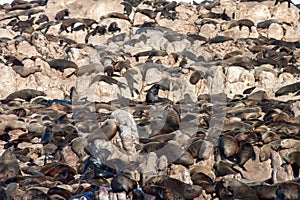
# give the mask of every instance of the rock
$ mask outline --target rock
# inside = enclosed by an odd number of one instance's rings
[[[198,27],[193,24],[187,21],[183,20],[175,20],[172,22],[172,26],[169,22],[170,21],[166,19],[162,19],[158,21],[159,25],[162,26],[170,28],[175,31],[178,31],[179,33],[188,34],[186,33],[194,34],[198,34],[199,32]]]
[[[134,120],[132,115],[124,110],[122,110],[118,109],[120,110],[115,110],[111,115],[111,116],[119,126],[120,131],[119,136],[121,138],[122,146],[123,149],[131,153],[135,153],[136,151],[136,146],[139,142],[138,140],[139,138],[135,121]]]
[[[177,179],[187,184],[193,184],[191,179],[190,174],[188,169],[181,165],[178,165],[172,164],[171,167],[169,174],[170,177],[176,179]]]
[[[182,4],[178,5],[175,9],[178,19],[193,22],[197,20],[197,14],[196,14],[197,12],[195,8],[189,5],[185,4]]]
[[[280,40],[283,38],[284,34],[284,32],[281,26],[282,25],[280,25],[276,23],[273,23],[269,26],[268,31],[268,38],[272,38]]]
[[[256,162],[250,159],[244,165],[247,171],[243,171],[241,172],[243,177],[248,180],[255,181],[265,181],[271,178],[272,176],[271,160],[267,160],[263,162],[256,161]]]
[[[1,65],[0,66],[0,72],[1,76],[0,81],[1,79],[0,89],[1,93],[0,94],[1,98],[3,98],[7,96],[11,93],[17,90],[17,81],[15,77],[15,73],[12,68],[7,66]]]
[[[6,37],[10,39],[11,39],[15,36],[8,30],[3,28],[0,28],[0,37]]]
[[[100,13],[100,16],[104,16],[110,13],[116,12],[119,13],[123,13],[123,7],[120,3],[122,2],[120,0],[116,0],[110,1],[111,0],[107,0],[103,1],[98,1],[89,8],[86,9],[86,16],[87,16],[94,19],[98,19]],[[107,4],[112,5],[112,6],[108,8]]]
[[[154,22],[154,20],[143,14],[139,12],[136,12],[134,16],[133,22],[135,23],[132,23],[136,26],[141,25],[145,22],[152,22],[150,21]]]
[[[68,165],[72,167],[76,167],[78,162],[79,162],[79,159],[77,155],[73,152],[71,147],[69,146],[67,146],[62,149],[62,154],[65,161]]]
[[[284,39],[290,42],[294,42],[299,41],[300,37],[299,31],[299,27],[297,26],[298,27],[294,27],[283,25],[283,28],[285,28],[286,32],[284,36]]]
[[[292,177],[289,177],[289,176],[285,169],[282,167],[283,161],[281,157],[278,152],[273,151],[271,155],[272,164],[273,172],[274,172],[272,178],[273,182],[276,183],[284,181],[291,180]]]
[[[30,58],[34,56],[41,56],[37,51],[35,47],[29,44],[28,42],[24,41],[22,42],[17,46],[17,50],[21,57],[24,58]]]
[[[240,4],[237,16],[238,19],[249,19],[251,20],[256,24],[261,21],[263,21],[271,18],[271,13],[269,9],[269,6],[263,4],[253,4],[253,2],[246,2],[242,4]]]
[[[204,36],[206,38],[211,38],[215,37],[217,33],[215,33],[216,27],[216,26],[212,24],[203,24],[205,25],[201,26],[200,33],[200,35]]]
[[[154,68],[147,70],[146,76],[145,79],[145,83],[146,85],[150,85],[156,83],[157,83],[163,79],[161,78],[163,78],[161,73],[158,69]]]
[[[274,18],[284,22],[290,23],[294,25],[294,27],[299,18],[299,12],[298,8],[297,8],[293,5],[291,5],[291,8],[287,9],[286,10],[287,6],[285,3],[281,3],[276,6],[273,12],[273,16]]]

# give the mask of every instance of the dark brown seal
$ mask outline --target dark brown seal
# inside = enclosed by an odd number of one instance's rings
[[[300,90],[300,82],[295,82],[297,83],[290,84],[282,87],[278,90],[275,93],[275,95],[276,97],[284,95],[288,95],[290,93],[294,93]]]
[[[37,97],[38,96],[46,96],[46,94],[44,92],[32,89],[22,89],[24,90],[20,90],[13,93],[9,95],[3,100],[0,101],[3,103],[7,103],[17,98],[24,99],[24,100],[29,101],[33,98]]]
[[[232,157],[233,156],[237,153],[239,148],[238,143],[238,141],[233,137],[229,135],[226,135],[222,137],[219,143],[219,147],[221,155],[221,156],[223,159]]]
[[[72,61],[71,61],[64,59],[54,59],[49,61],[48,60],[48,65],[49,63],[50,67],[55,69],[61,72],[64,72],[65,69],[70,68],[74,68],[76,71],[78,68],[78,66]]]

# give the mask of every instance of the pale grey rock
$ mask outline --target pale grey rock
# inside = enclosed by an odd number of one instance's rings
[[[282,25],[280,25],[276,23],[273,23],[269,26],[268,31],[268,38],[272,38],[280,40],[282,39],[284,35],[284,31],[281,26]]]
[[[4,37],[12,39],[14,36],[9,30],[4,28],[0,28],[0,37]]]
[[[159,70],[155,68],[152,68],[148,70],[147,71],[145,79],[145,83],[146,85],[150,85],[156,83],[157,83],[162,80],[163,76],[163,75]]]
[[[272,176],[271,160],[269,159],[263,162],[255,161],[254,161],[250,159],[244,165],[244,167],[248,170],[246,171],[242,171],[242,175],[245,179],[253,181],[265,181],[271,178]]]
[[[143,159],[139,165],[138,170],[142,175],[143,184],[145,184],[151,177],[156,176],[157,170],[158,169],[157,166],[158,159],[156,153],[154,152],[150,152],[149,154],[142,156],[142,160]]]
[[[59,9],[60,10],[61,10],[65,8],[69,8],[69,10],[74,11],[76,11],[70,13],[71,18],[72,17],[80,17],[85,16],[85,17],[94,19],[98,21],[101,16],[104,16],[108,14],[113,12],[117,12],[122,13],[123,11],[123,7],[120,0],[116,0],[92,1],[93,2],[86,0],[80,1],[70,0],[72,1],[64,0],[62,1],[50,0],[47,5],[46,14],[49,18],[50,20],[54,20],[55,15]]]
[[[6,66],[2,64],[0,64],[0,77],[1,82],[0,87],[0,98],[4,98],[10,94],[11,93],[17,90],[17,85],[18,83],[16,79],[15,78],[15,73],[11,67]]]
[[[157,170],[159,171],[158,174],[161,175],[167,175],[168,171],[168,161],[166,156],[164,155],[163,155],[158,159],[157,166]]]
[[[274,151],[272,151],[271,156],[272,166],[273,170],[273,174],[272,178],[274,183],[276,183],[289,180],[290,178],[287,173],[285,169],[282,166],[283,162],[284,162],[278,152]]]
[[[224,85],[225,75],[221,66],[212,66],[214,67],[210,67],[207,73],[208,74],[207,83],[208,87],[210,90],[211,94],[218,94],[223,93],[224,89]]]
[[[36,49],[41,55],[46,56],[49,54],[49,50],[48,48],[49,42],[46,38],[45,35],[38,31],[34,31],[31,35],[31,42],[33,46],[35,46]]]
[[[184,98],[184,95],[188,94],[195,102],[196,99],[196,95],[194,91],[194,86],[190,84],[188,80],[186,79],[177,79],[172,83],[170,92],[166,93],[165,94],[163,97],[171,99],[174,102],[180,101],[179,100]]]
[[[166,49],[166,45],[169,43],[165,37],[163,37],[163,32],[154,30],[148,30],[147,33],[147,43],[146,43],[147,45],[152,47],[154,49]]]
[[[190,45],[190,42],[188,40],[184,39],[180,41],[175,41],[171,43],[168,43],[166,50],[168,53],[177,52],[181,52],[185,50],[185,49],[189,49]]]
[[[300,115],[300,101],[297,101],[293,103],[292,106],[292,110],[295,114],[295,117],[299,117]]]
[[[199,32],[199,30],[197,26],[190,22],[183,20],[179,20],[175,19],[171,24],[170,21],[166,19],[160,19],[159,21],[158,19],[158,24],[161,26],[167,27],[172,29],[172,30],[180,32],[178,33],[188,34],[186,33],[194,34],[198,34]]]
[[[242,26],[241,31],[238,26],[233,28],[233,32],[232,36],[234,40],[235,38],[235,40],[241,38],[248,38],[250,33],[249,30],[249,28],[245,26]]]
[[[241,172],[243,177],[248,180],[253,181],[265,181],[271,178],[272,177],[272,173],[271,160],[269,159],[263,162],[260,162],[259,160],[259,156],[257,156],[256,159],[256,160],[249,159],[244,165],[244,166],[247,171],[242,170]],[[256,154],[258,155],[259,153],[259,148],[255,146],[253,147]]]
[[[23,58],[31,58],[33,56],[41,56],[37,51],[35,47],[31,45],[26,41],[24,41],[20,43],[17,47],[17,51],[20,57]]]
[[[188,4],[179,4],[175,9],[175,10],[177,13],[177,15],[178,19],[183,20],[189,21],[192,22],[196,21],[198,19],[197,10],[192,6]]]
[[[192,185],[193,183],[191,179],[189,170],[185,167],[181,165],[178,165],[172,164],[170,168],[169,176],[172,178],[179,180],[187,184],[191,184]]]
[[[200,31],[200,35],[204,36],[206,38],[211,38],[215,37],[216,34],[212,34],[215,33],[216,27],[215,25],[211,24],[203,24],[205,25],[201,26]]]
[[[119,137],[121,138],[122,146],[123,149],[131,153],[135,153],[136,151],[136,145],[139,144],[139,138],[136,124],[134,120],[132,115],[128,112],[124,110],[116,109],[111,115],[111,116],[119,126],[120,131],[119,132]]]
[[[293,27],[286,25],[281,26],[286,30],[286,32],[284,36],[284,39],[290,42],[296,42],[300,40],[300,28],[299,26]]]
[[[265,5],[268,3],[262,3],[258,4],[255,2],[244,2],[239,4],[238,9],[237,15],[237,19],[249,19],[251,20],[256,24],[261,21],[263,21],[271,18],[271,12],[269,9],[269,5]]]
[[[229,81],[231,83],[239,82],[242,74],[245,70],[245,69],[241,67],[236,67],[232,66],[228,68],[227,71],[227,81]]]
[[[299,9],[292,4],[291,5],[291,6],[288,10],[287,8],[287,4],[285,3],[279,3],[279,4],[275,6],[273,13],[273,18],[277,19],[281,21],[293,24],[295,27],[297,23],[299,18]]]
[[[154,22],[154,20],[143,14],[139,12],[136,12],[134,16],[133,23],[134,26],[139,26],[143,24],[145,22],[152,22],[150,21]]]
[[[257,78],[258,82],[257,80],[257,85],[260,87],[265,88],[268,92],[266,93],[272,92],[274,89],[274,80],[278,79],[277,78],[274,73],[271,72],[273,71],[262,71],[258,74]]]

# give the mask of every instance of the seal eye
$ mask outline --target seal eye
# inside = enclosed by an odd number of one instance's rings
[[[62,178],[66,179],[68,176],[68,172],[62,172],[59,174]]]

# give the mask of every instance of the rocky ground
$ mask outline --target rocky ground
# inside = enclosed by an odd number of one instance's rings
[[[232,1],[189,3],[167,2],[163,0],[148,1],[134,0],[88,0],[78,1],[38,0],[29,2],[16,0],[9,4],[1,4],[0,17],[0,100],[0,182],[0,199],[214,199],[300,199],[300,181],[299,177],[300,157],[300,72],[300,35],[299,10],[296,5],[287,2],[261,1]]]

